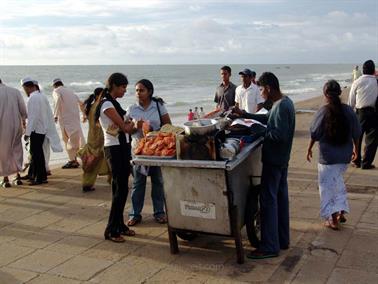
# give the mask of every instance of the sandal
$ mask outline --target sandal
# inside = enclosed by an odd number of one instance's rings
[[[140,218],[136,217],[134,217],[130,218],[127,222],[127,225],[130,226],[134,226],[140,223],[141,223],[142,219],[140,216]]]
[[[122,236],[135,236],[136,232],[135,234],[135,231],[128,229],[123,231],[120,233]]]
[[[166,224],[167,222],[167,218],[164,214],[164,216],[155,217],[155,221],[160,224]]]
[[[338,224],[336,224],[329,220],[327,220],[324,224],[324,226],[333,230],[339,230],[339,228]]]
[[[109,240],[116,243],[121,243],[125,242],[125,240],[121,235],[117,236],[111,236],[111,234],[106,234],[106,233],[104,234],[105,240]]]
[[[338,221],[341,223],[346,223],[347,220],[343,214],[340,214],[338,217]]]

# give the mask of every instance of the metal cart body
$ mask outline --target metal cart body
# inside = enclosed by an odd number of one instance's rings
[[[244,256],[241,235],[241,230],[245,224],[244,215],[247,203],[247,197],[251,187],[251,177],[261,176],[261,145],[263,137],[254,142],[245,146],[239,154],[231,161],[174,160],[136,158],[132,161],[137,165],[154,166],[161,167],[164,183],[164,189],[168,223],[170,245],[172,253],[178,253],[177,232],[194,232],[234,237],[237,253],[237,263],[244,263]],[[260,183],[255,178],[253,183]]]

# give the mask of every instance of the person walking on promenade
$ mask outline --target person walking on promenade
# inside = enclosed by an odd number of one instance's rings
[[[214,101],[217,105],[216,106],[217,109],[220,109],[226,111],[231,107],[235,105],[235,95],[236,85],[235,85],[230,81],[231,73],[231,68],[228,66],[223,66],[220,70],[220,74],[222,82],[221,83],[217,88],[215,94]]]
[[[100,96],[103,91],[103,88],[96,88],[93,93],[84,102],[84,115],[89,124],[87,142],[78,152],[78,156],[82,159],[82,167],[83,171],[82,182],[82,188],[83,192],[95,191],[94,185],[98,175],[109,175],[109,169],[104,156],[104,135],[100,125],[96,122],[95,117],[96,110],[99,103]]]
[[[260,110],[263,106],[264,100],[260,94],[258,87],[252,83],[253,74],[250,69],[245,69],[238,73],[241,77],[242,84],[237,87],[235,91],[235,103],[239,109],[244,110],[248,113],[253,114]]]
[[[2,83],[0,78],[0,146],[1,144],[0,153],[0,176],[4,176],[1,186],[6,187],[11,187],[8,176],[17,173],[16,182],[17,186],[22,184],[19,173],[22,169],[23,161],[22,136],[27,116],[26,106],[21,94],[16,88],[9,87]]]
[[[81,103],[77,95],[69,88],[65,87],[61,79],[57,78],[53,80],[54,91],[52,95],[55,103],[54,113],[55,121],[59,121],[60,126],[65,147],[68,154],[69,160],[62,168],[64,169],[71,168],[78,168],[79,164],[77,160],[77,152],[85,143],[84,135],[81,128],[79,106],[80,108]]]
[[[151,167],[147,168],[142,166],[134,166],[133,170],[134,178],[131,196],[132,202],[132,208],[129,214],[128,226],[133,226],[141,222],[142,218],[141,213],[144,205],[144,201],[146,186],[147,175],[151,177],[151,196],[153,205],[154,217],[157,223],[163,224],[167,222],[167,220],[164,208],[164,196],[163,179],[160,167]],[[127,112],[130,117],[138,122],[133,132],[133,148],[137,145],[138,140],[143,137],[143,123],[149,122],[150,130],[154,131],[159,130],[164,124],[172,124],[168,113],[164,105],[164,101],[160,98],[153,97],[154,91],[153,83],[146,79],[142,79],[136,83],[136,89],[137,103],[130,106]]]
[[[118,243],[126,241],[122,236],[134,236],[135,232],[129,229],[125,224],[123,215],[128,193],[128,180],[130,173],[130,169],[131,149],[129,133],[132,131],[134,124],[124,118],[126,111],[122,108],[117,99],[123,97],[126,91],[128,83],[127,77],[121,73],[112,73],[108,79],[106,85],[102,93],[101,98],[96,110],[96,121],[99,120],[104,134],[104,149],[105,157],[111,172],[112,178],[112,202],[107,225],[104,234],[105,239]]]
[[[356,112],[359,121],[361,125],[362,131],[359,142],[357,157],[353,163],[355,167],[360,167],[363,169],[372,169],[376,167],[373,164],[377,149],[378,143],[378,111],[376,107],[378,96],[378,86],[376,77],[374,76],[375,72],[375,65],[372,60],[368,60],[363,65],[363,75],[354,82],[351,87],[348,103]],[[361,155],[361,149],[363,137],[365,133],[365,144],[363,157]]]
[[[343,176],[351,160],[353,161],[357,158],[359,139],[361,132],[361,128],[356,115],[351,107],[341,102],[340,97],[342,92],[339,83],[334,80],[330,80],[323,86],[323,91],[326,101],[326,105],[322,107],[316,114],[310,128],[311,137],[307,153],[307,160],[311,163],[313,146],[318,140],[319,144],[318,178],[320,199],[320,215],[325,221],[325,226],[335,230],[339,230],[339,222],[343,223],[347,221],[344,214],[349,212],[349,208],[346,189]]]
[[[255,119],[267,125],[264,141],[262,148],[262,162],[263,166],[261,180],[260,206],[261,218],[261,241],[259,247],[246,256],[249,258],[260,259],[279,256],[280,249],[288,249],[290,243],[289,228],[289,205],[287,175],[290,156],[295,127],[295,111],[293,103],[289,98],[281,93],[278,79],[273,73],[265,72],[259,77],[258,81],[261,93],[264,99],[270,99],[273,103],[272,109],[266,114],[251,114],[236,108],[234,111],[242,117]]]

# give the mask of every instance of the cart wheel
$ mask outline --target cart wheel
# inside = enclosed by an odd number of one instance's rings
[[[177,236],[184,240],[188,241],[192,241],[193,240],[197,237],[197,233],[187,232],[177,232]]]
[[[254,186],[251,190],[251,192],[247,202],[246,210],[245,215],[245,220],[247,233],[251,246],[257,248],[260,242],[261,236],[260,217],[259,194],[260,190],[260,186]]]

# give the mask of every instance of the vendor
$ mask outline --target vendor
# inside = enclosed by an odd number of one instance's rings
[[[230,81],[231,73],[231,68],[228,66],[223,66],[220,70],[220,75],[222,80],[221,84],[217,87],[215,94],[214,102],[217,104],[215,108],[226,111],[231,107],[235,105],[235,95],[236,85],[235,85]]]
[[[258,81],[261,93],[264,99],[270,99],[273,103],[273,108],[266,114],[251,114],[237,108],[234,110],[240,117],[255,119],[267,125],[262,151],[262,159],[263,167],[261,181],[262,190],[260,195],[261,217],[261,241],[260,245],[256,250],[252,252],[246,257],[254,259],[261,259],[279,256],[280,249],[287,249],[290,243],[289,234],[289,205],[287,176],[288,170],[288,166],[294,133],[295,125],[295,111],[293,103],[289,98],[281,93],[278,79],[273,73],[265,72],[260,77]]]
[[[171,124],[170,117],[164,105],[164,101],[160,98],[153,97],[154,89],[152,82],[146,79],[142,79],[136,83],[136,91],[137,103],[133,104],[127,111],[128,116],[137,122],[132,136],[133,140],[132,142],[133,148],[137,145],[138,140],[142,138],[146,126],[150,128],[149,130],[155,131],[160,129],[164,124]],[[164,201],[163,180],[160,167],[154,167],[134,166],[133,171],[134,177],[131,195],[132,203],[132,207],[129,215],[128,226],[133,226],[141,222],[142,218],[141,213],[144,205],[144,201],[146,186],[147,175],[151,177],[151,184],[152,186],[151,195],[153,203],[154,217],[157,222],[163,224],[167,222],[166,215],[164,209]]]

